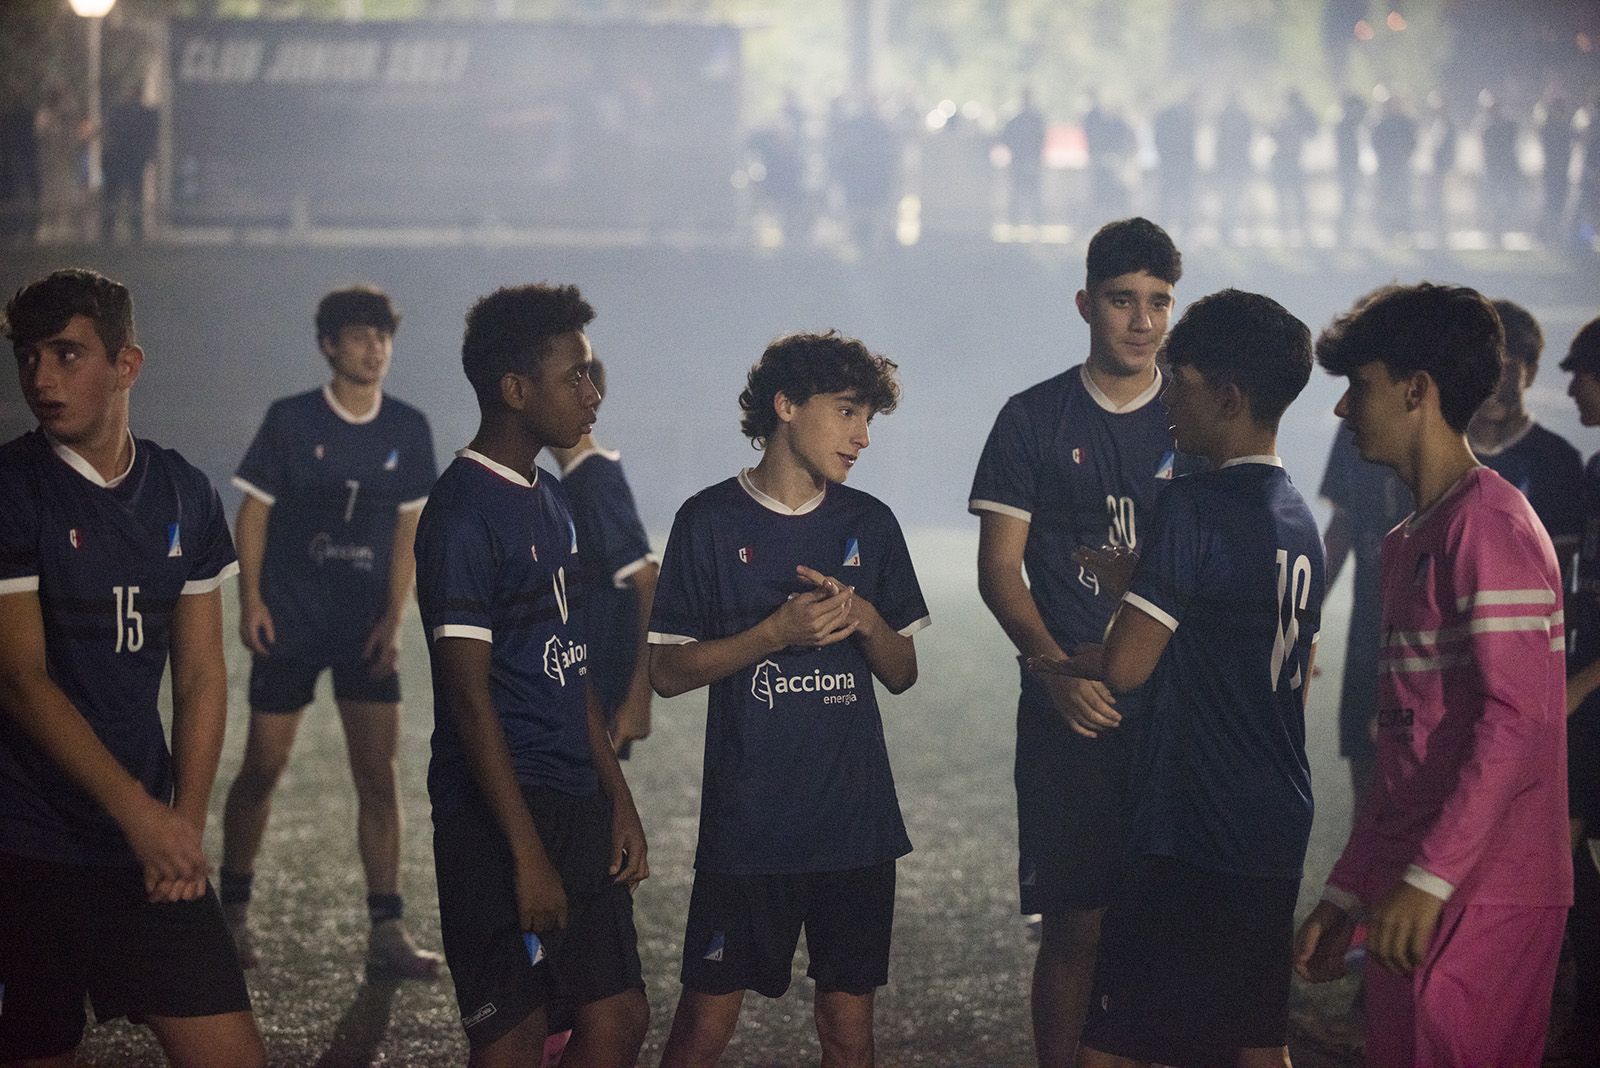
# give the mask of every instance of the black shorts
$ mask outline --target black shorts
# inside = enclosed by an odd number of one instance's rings
[[[1572,817],[1585,820],[1589,837],[1600,837],[1600,690],[1584,701],[1567,721],[1567,738],[1569,813]]]
[[[1122,892],[1107,912],[1082,1042],[1094,1050],[1139,1060],[1176,1065],[1234,1063],[1237,1049],[1281,1047],[1286,1041],[1294,917],[1299,880],[1232,875],[1199,868],[1171,858],[1143,856],[1132,861]]]
[[[542,933],[544,960],[531,963],[517,911],[509,847],[493,816],[479,803],[435,821],[434,843],[443,946],[468,1041],[475,1048],[494,1042],[540,1007],[546,1008],[552,1032],[570,1028],[576,1007],[644,986],[628,887],[611,881],[611,807],[603,791],[581,798],[544,788],[523,788],[545,851],[561,877],[568,900],[568,925],[562,932]]]
[[[251,1001],[217,897],[208,883],[206,895],[196,901],[154,904],[147,900],[141,869],[134,867],[94,867],[0,855],[0,1063],[55,1056],[77,1047],[85,1026],[84,1002],[87,994],[99,1022],[124,1016],[138,1023],[152,1017],[198,1017],[250,1010]]]
[[[252,659],[248,696],[251,712],[271,714],[298,712],[312,702],[316,680],[323,670],[331,668],[335,698],[340,701],[397,704],[401,698],[398,671],[376,679],[372,677],[369,663],[358,658],[330,662],[325,660],[301,660],[278,656],[262,657],[256,654]]]
[[[1128,717],[1119,727],[1091,740],[1075,733],[1051,706],[1025,694],[1019,704],[1014,778],[1017,795],[1020,905],[1022,914],[1059,914],[1065,911],[1102,908],[1112,900],[1120,875],[1126,836],[1126,791],[1135,739]],[[1118,699],[1125,717],[1130,696]]]
[[[807,973],[819,991],[864,995],[887,983],[895,888],[896,863],[892,860],[863,868],[829,872],[762,875],[736,875],[696,871],[686,927],[681,980],[686,987],[712,996],[750,989],[770,998],[781,997],[789,986],[794,954],[803,927],[810,961]]]

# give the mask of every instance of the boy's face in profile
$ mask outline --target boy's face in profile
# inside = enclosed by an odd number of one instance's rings
[[[1591,370],[1580,370],[1573,372],[1568,394],[1573,398],[1578,410],[1581,424],[1587,427],[1600,426],[1600,375]]]
[[[1178,451],[1206,457],[1222,416],[1216,392],[1195,367],[1187,363],[1172,367],[1162,396],[1172,420],[1171,431]]]
[[[812,478],[836,484],[845,482],[861,453],[871,442],[868,427],[874,413],[854,392],[816,393],[802,404],[794,405],[782,399],[778,413],[787,431],[790,450]]]
[[[1392,465],[1401,456],[1409,412],[1406,401],[1408,381],[1392,379],[1386,366],[1375,360],[1359,366],[1351,373],[1346,391],[1336,405],[1334,413],[1352,428],[1358,450],[1364,460]]]
[[[532,372],[524,373],[523,377],[533,379],[533,398],[521,412],[535,439],[547,447],[572,448],[591,430],[596,419],[600,396],[589,376],[593,359],[589,341],[580,329],[555,336]]]

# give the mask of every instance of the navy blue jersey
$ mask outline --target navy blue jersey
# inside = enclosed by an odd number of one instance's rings
[[[436,815],[454,811],[476,796],[476,785],[448,703],[449,694],[434,648],[441,638],[460,637],[492,642],[490,689],[519,783],[585,796],[599,788],[588,743],[585,689],[587,647],[573,617],[569,578],[579,567],[576,533],[562,492],[554,479],[535,475],[535,481],[466,448],[436,482],[420,520],[416,542],[418,598],[432,663],[436,712],[428,786]]]
[[[1575,490],[1582,477],[1583,461],[1577,449],[1560,436],[1536,423],[1531,423],[1523,433],[1493,452],[1474,449],[1481,461],[1521,491],[1528,500],[1552,541],[1565,574],[1570,574],[1568,568],[1581,536],[1583,522],[1581,497]]]
[[[846,870],[889,861],[910,852],[890,769],[871,671],[860,643],[852,638],[819,649],[790,648],[714,682],[709,693],[697,869],[730,874],[770,874]],[[765,619],[791,595],[812,588],[796,576],[796,565],[805,565],[856,588],[894,629],[909,636],[928,624],[929,617],[899,525],[887,507],[870,495],[836,484],[796,511],[762,493],[742,473],[695,494],[679,509],[667,544],[648,637],[656,645],[733,637]]]
[[[1582,534],[1578,557],[1575,592],[1568,602],[1567,632],[1572,636],[1568,667],[1570,673],[1579,670],[1600,658],[1600,452],[1591,457],[1582,472],[1579,495],[1583,519]]]
[[[1080,365],[1010,398],[998,416],[979,460],[967,508],[973,513],[995,512],[1030,523],[1023,557],[1032,596],[1052,637],[1067,653],[1080,643],[1100,641],[1116,604],[1100,595],[1097,577],[1071,560],[1078,547],[1141,546],[1140,530],[1160,489],[1186,467],[1175,452],[1167,409],[1159,395],[1165,383],[1162,376],[1142,395],[1119,410],[1094,386]],[[1043,683],[1023,672],[1023,690],[1043,698]]]
[[[172,616],[180,596],[211,593],[238,569],[221,502],[207,478],[175,452],[138,439],[129,470],[108,483],[82,458],[35,430],[0,447],[0,595],[36,590],[40,599],[49,674],[115,758],[156,799],[170,803],[173,786],[172,761],[156,703],[169,656]],[[69,863],[132,864],[134,855],[110,816],[27,738],[11,716],[0,716],[0,852]]]
[[[274,401],[238,469],[233,484],[270,506],[260,593],[274,620],[276,654],[298,659],[335,660],[356,657],[388,604],[390,562],[397,511],[422,508],[437,472],[429,425],[420,411],[386,395],[372,414],[359,420],[340,408],[327,387]]]
[[[1303,702],[1312,646],[1318,634],[1325,583],[1323,544],[1312,515],[1276,457],[1249,457],[1172,482],[1156,509],[1125,601],[1174,631],[1145,693],[1149,718],[1134,762],[1131,848],[1140,853],[1173,857],[1196,866],[1252,876],[1299,879],[1312,822],[1311,778],[1306,755]]]
[[[562,470],[562,482],[577,531],[580,560],[575,579],[582,593],[574,598],[574,608],[589,646],[590,677],[608,714],[625,699],[635,667],[640,625],[638,595],[628,578],[653,561],[648,540],[617,453],[594,449],[578,456]]]

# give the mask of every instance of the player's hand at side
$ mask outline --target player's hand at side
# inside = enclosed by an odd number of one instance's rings
[[[203,894],[209,867],[202,849],[200,830],[170,807],[152,798],[147,797],[135,813],[121,824],[124,833],[142,867],[147,895],[154,902],[196,899]]]
[[[1309,982],[1327,982],[1341,977],[1346,973],[1345,959],[1356,928],[1355,917],[1329,900],[1320,902],[1302,924],[1296,936],[1294,952],[1294,971]]]
[[[363,646],[362,659],[369,664],[370,678],[383,680],[396,672],[400,654],[400,621],[398,617],[386,613],[376,623]]]
[[[837,592],[829,592],[831,587],[823,586],[792,595],[765,621],[772,628],[774,641],[784,648],[792,646],[819,647],[835,643],[849,637],[859,625],[850,619],[854,590],[828,579]]]
[[[1373,909],[1369,924],[1368,952],[1370,957],[1389,970],[1406,975],[1412,974],[1426,959],[1444,902],[1438,897],[1401,880]]]
[[[239,627],[240,636],[244,645],[254,653],[267,657],[271,646],[275,643],[275,628],[271,613],[263,601],[241,603]]]
[[[565,928],[568,917],[568,901],[559,874],[544,855],[516,849],[513,853],[513,880],[519,920],[522,930],[543,934]]]
[[[631,798],[624,796],[620,803],[614,803],[612,818],[612,853],[609,871],[615,882],[626,884],[631,890],[649,876],[648,849],[643,827]]]
[[[1073,656],[1067,658],[1033,657],[1027,659],[1026,666],[1041,677],[1050,695],[1053,707],[1072,730],[1087,738],[1097,738],[1101,732],[1119,727],[1121,717],[1115,706],[1115,697],[1099,677],[1103,674],[1103,647],[1096,643],[1079,646]]]
[[[613,728],[610,733],[613,750],[619,750],[628,743],[648,738],[651,732],[651,702],[650,691],[646,690],[642,695],[625,699],[617,708]]]
[[[1098,549],[1081,546],[1073,554],[1074,562],[1094,573],[1100,583],[1101,592],[1119,601],[1127,590],[1139,558],[1135,551],[1127,547],[1108,546]]]

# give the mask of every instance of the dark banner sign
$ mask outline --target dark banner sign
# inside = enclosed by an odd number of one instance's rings
[[[642,227],[721,229],[731,226],[741,72],[739,32],[729,27],[692,25],[178,20],[171,28],[171,216],[182,222],[479,225],[624,229]]]

